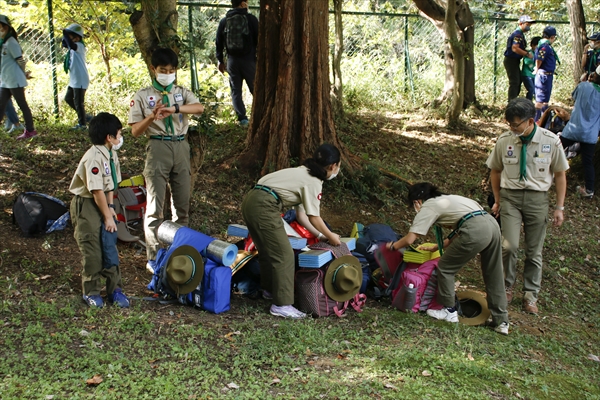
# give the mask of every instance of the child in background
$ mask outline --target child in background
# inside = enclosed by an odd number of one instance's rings
[[[101,278],[106,278],[106,288],[108,301],[122,308],[129,308],[129,299],[123,294],[118,254],[116,245],[117,233],[115,207],[113,203],[115,191],[121,179],[119,160],[116,151],[123,145],[123,138],[121,134],[122,124],[116,116],[108,113],[100,113],[90,121],[89,136],[93,145],[85,154],[79,163],[69,189],[75,196],[71,203],[70,211],[74,230],[74,235],[82,255],[82,273],[83,299],[90,307],[102,308],[104,303],[100,293],[102,287]]]
[[[11,133],[15,131],[24,130],[24,126],[20,122],[16,111],[13,104],[12,99],[9,99],[5,109],[6,120],[5,123],[5,129],[7,133]]]
[[[533,100],[535,91],[535,76],[534,72],[535,64],[535,52],[541,37],[537,36],[531,39],[530,45],[531,47],[527,52],[533,56],[531,58],[527,57],[523,57],[523,64],[521,74],[523,84],[527,92],[525,97],[530,100]]]
[[[69,85],[65,96],[65,100],[70,107],[77,112],[78,120],[78,124],[72,129],[85,129],[87,121],[84,103],[85,95],[86,91],[89,86],[89,76],[86,65],[86,48],[83,39],[84,34],[83,29],[79,24],[72,24],[63,30],[63,47],[68,49],[64,62],[64,68],[65,72],[69,73]]]

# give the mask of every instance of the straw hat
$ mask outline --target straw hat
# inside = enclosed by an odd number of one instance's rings
[[[187,245],[182,245],[174,250],[167,261],[165,269],[165,273],[163,278],[168,286],[178,295],[182,295],[192,292],[202,280],[204,273],[204,262],[199,252],[194,247]]]
[[[460,304],[463,316],[459,315],[459,322],[466,325],[473,326],[483,325],[491,315],[491,313],[488,308],[487,301],[481,294],[473,291],[465,291],[456,293],[456,295]]]
[[[326,293],[331,299],[342,302],[350,299],[356,295],[359,291],[362,283],[363,276],[360,261],[354,256],[347,255],[338,258],[331,262],[324,277],[324,285]]]
[[[246,265],[248,262],[258,255],[258,251],[252,251],[238,250],[238,253],[236,257],[234,262],[232,263],[230,267],[232,271],[232,275],[233,275]]]

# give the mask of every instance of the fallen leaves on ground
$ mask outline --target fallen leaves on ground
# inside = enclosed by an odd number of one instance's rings
[[[91,378],[86,380],[86,384],[89,386],[96,386],[103,382],[102,376],[100,374],[96,374]]]

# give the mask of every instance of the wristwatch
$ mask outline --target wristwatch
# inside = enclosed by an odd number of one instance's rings
[[[556,210],[564,211],[564,208],[566,207],[562,206],[556,206],[555,209]]]
[[[114,209],[115,209],[115,205],[113,204],[108,204],[108,207]]]
[[[180,108],[178,103],[175,103],[174,105],[175,109],[175,113],[180,113]]]

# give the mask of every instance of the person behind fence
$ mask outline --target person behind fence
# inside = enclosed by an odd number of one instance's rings
[[[554,226],[559,227],[564,219],[563,213],[566,188],[566,171],[569,166],[559,139],[554,133],[537,126],[534,120],[536,109],[532,102],[524,98],[515,98],[506,106],[505,118],[510,130],[500,135],[486,162],[491,171],[491,184],[495,200],[491,210],[495,216],[500,216],[503,239],[503,264],[506,293],[508,304],[512,301],[516,277],[517,253],[522,225],[524,233],[524,248],[525,254],[523,278],[523,292],[522,311],[538,314],[537,302],[542,280],[542,254],[547,225],[549,201],[548,192],[554,180],[556,191],[556,204],[553,216]]]
[[[13,104],[12,99],[9,99],[5,109],[6,120],[5,123],[5,129],[7,133],[11,133],[15,131],[21,131],[26,128],[21,124],[17,113],[15,109]]]
[[[232,8],[220,22],[216,34],[216,55],[218,62],[218,68],[221,73],[228,71],[233,107],[238,119],[238,123],[242,126],[247,126],[249,122],[242,96],[243,80],[247,85],[249,90],[253,95],[255,72],[256,74],[256,48],[258,41],[258,19],[248,12],[248,1],[242,0],[231,0]],[[227,52],[227,64],[225,68],[223,53],[224,48]]]
[[[73,23],[63,30],[63,35],[62,46],[68,49],[64,61],[64,69],[69,75],[69,84],[64,98],[68,105],[77,113],[78,123],[73,129],[86,129],[87,117],[85,109],[85,94],[90,82],[89,75],[86,64],[86,55],[87,51],[83,40],[84,32],[82,27],[79,24]]]
[[[70,213],[74,229],[74,235],[82,256],[82,274],[83,299],[91,308],[103,308],[104,302],[100,293],[102,288],[101,277],[106,279],[107,301],[123,308],[129,307],[129,300],[123,293],[118,253],[116,245],[116,218],[114,202],[114,193],[121,179],[120,167],[117,151],[123,144],[122,125],[117,117],[108,113],[100,113],[90,121],[89,134],[92,144],[91,148],[82,157],[70,185],[69,189],[75,196],[71,202]]]
[[[523,58],[523,64],[521,72],[521,78],[524,86],[527,92],[525,97],[530,100],[533,100],[535,91],[535,75],[534,71],[535,67],[535,59],[534,55],[541,37],[537,36],[531,39],[530,45],[530,49],[526,51],[528,52],[528,56]]]
[[[170,48],[158,48],[151,55],[152,85],[138,91],[131,100],[128,123],[132,128],[132,135],[137,138],[145,133],[150,139],[147,144],[145,165],[143,173],[147,191],[147,204],[144,221],[148,271],[154,273],[156,255],[160,246],[155,231],[164,219],[164,209],[167,184],[171,190],[172,219],[179,224],[188,225],[191,189],[190,147],[186,137],[189,125],[188,114],[201,114],[205,109],[193,92],[175,83],[178,64],[178,55]]]
[[[441,246],[443,253],[438,264],[438,287],[437,300],[444,308],[437,310],[429,309],[426,314],[439,320],[455,323],[459,322],[458,313],[455,307],[455,275],[472,259],[481,253],[481,268],[486,289],[488,306],[492,314],[492,326],[496,332],[507,335],[509,330],[507,304],[503,278],[501,233],[497,221],[490,215],[475,201],[459,195],[447,195],[440,192],[436,186],[427,182],[411,185],[408,189],[408,205],[413,207],[417,213],[407,235],[395,242],[391,242],[387,245],[390,250],[397,250],[410,246],[421,236],[425,236],[433,225],[438,245],[418,246],[422,250],[437,251]],[[441,232],[442,225],[454,230],[444,239]]]
[[[18,35],[7,16],[0,14],[0,55],[1,59],[0,64],[0,122],[3,120],[6,108],[9,101],[13,96],[21,110],[25,121],[25,129],[23,133],[17,137],[17,140],[32,138],[37,135],[34,124],[32,113],[27,103],[25,95],[25,88],[27,85],[27,80],[31,78],[30,72],[25,69],[26,64],[21,47],[18,42]]]
[[[295,256],[285,230],[281,216],[283,211],[292,206],[306,213],[312,226],[318,230],[318,239],[326,238],[331,245],[337,246],[341,244],[339,235],[331,232],[320,216],[320,204],[323,181],[335,178],[340,171],[340,151],[332,144],[321,144],[314,153],[313,157],[305,160],[302,166],[295,168],[287,168],[265,175],[245,196],[242,205],[242,215],[254,243],[258,251],[261,283],[264,298],[273,300],[270,310],[271,315],[287,318],[298,319],[306,317],[305,313],[301,312],[294,307],[294,282]]]
[[[574,144],[579,143],[584,173],[585,186],[577,188],[579,195],[583,198],[592,200],[594,193],[595,180],[594,157],[596,144],[598,140],[598,135],[600,131],[600,66],[598,66],[595,72],[591,73],[589,81],[579,83],[572,95],[575,102],[569,121],[563,129],[560,136],[560,140],[564,148],[568,148]]]
[[[506,49],[504,53],[504,65],[507,75],[509,83],[508,90],[508,101],[519,96],[521,88],[521,71],[520,64],[523,57],[533,58],[533,56],[526,51],[526,39],[524,33],[529,31],[532,24],[537,22],[527,15],[522,15],[518,21],[518,28],[508,37],[507,42]]]
[[[548,106],[552,91],[554,74],[557,64],[560,64],[560,60],[552,45],[558,36],[556,29],[552,26],[548,26],[543,29],[542,38],[538,45],[535,56],[535,60],[536,66],[534,71],[535,75],[535,102],[536,112],[535,121],[537,122],[545,110]]]
[[[600,66],[600,32],[596,32],[591,35],[587,37],[589,43],[585,46],[582,58],[582,67],[584,71],[583,75],[581,77],[580,81],[587,81],[591,73],[595,72],[598,66]]]

